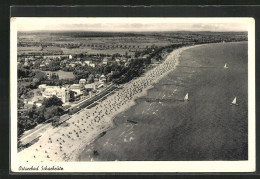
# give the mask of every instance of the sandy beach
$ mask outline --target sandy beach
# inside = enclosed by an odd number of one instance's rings
[[[141,77],[135,79],[123,85],[122,88],[117,91],[113,94],[90,109],[86,109],[86,108],[75,114],[64,124],[58,127],[50,129],[44,133],[36,143],[18,153],[19,161],[26,161],[31,162],[35,161],[39,162],[44,161],[58,162],[65,161],[76,161],[79,154],[82,150],[99,136],[99,135],[113,127],[113,118],[118,114],[128,109],[135,104],[135,99],[145,95],[147,91],[153,87],[153,84],[157,83],[159,80],[170,72],[176,68],[180,54],[185,50],[196,46],[190,46],[177,49],[170,53],[162,63],[147,72]]]

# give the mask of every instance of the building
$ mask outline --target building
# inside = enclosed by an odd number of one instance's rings
[[[128,62],[127,62],[123,65],[126,67],[127,67],[131,64]]]
[[[64,87],[54,86],[43,86],[42,90],[43,89],[46,89],[42,92],[42,96],[48,98],[52,97],[54,95],[61,99],[63,103],[65,103],[69,101],[70,97],[69,93],[69,89]]]
[[[42,106],[43,101],[39,101],[35,102],[35,105],[38,107]]]
[[[63,88],[62,91],[62,98],[61,99],[63,103],[69,102],[70,98],[69,89],[67,88]]]
[[[98,88],[104,87],[104,84],[99,84],[97,88],[100,89]]]
[[[115,74],[115,71],[111,70],[110,74],[112,75]]]
[[[146,54],[141,57],[138,58],[147,59],[149,56],[149,54]]]
[[[108,63],[108,59],[106,58],[104,58],[102,63],[103,65],[107,65]]]
[[[121,60],[119,59],[114,60],[119,64],[120,64]]]
[[[24,66],[29,66],[29,62],[24,62]]]
[[[70,63],[69,66],[71,67],[75,67],[76,64],[74,63]]]
[[[76,94],[76,96],[82,94],[82,93],[81,89],[80,84],[74,84],[72,85],[71,85],[69,89],[72,91],[74,91]]]
[[[95,64],[94,63],[91,63],[88,65],[92,67],[95,68]]]
[[[45,67],[47,65],[43,64],[40,64],[40,67]]]
[[[120,59],[122,62],[126,62],[128,60],[124,57],[120,57],[122,58]]]
[[[98,78],[94,78],[94,83],[100,82],[99,81],[99,79]]]
[[[87,60],[83,62],[85,63],[83,64],[87,64],[89,66],[91,62],[92,61]]]
[[[68,58],[71,59],[72,59],[72,55],[69,55]]]
[[[58,97],[61,97],[61,87],[57,86],[44,86],[46,87],[41,89],[46,89],[42,91],[42,96],[48,98],[54,95]]]
[[[48,86],[46,84],[42,84],[37,87],[40,89],[44,89]]]
[[[43,101],[44,97],[40,96],[35,96],[29,99],[24,99],[24,102],[25,106],[30,107],[28,106],[36,105],[38,107],[42,106]]]
[[[105,83],[106,82],[106,78],[105,75],[102,74],[99,79],[100,84],[101,83]]]
[[[82,65],[82,62],[80,61],[76,61],[75,64],[79,64]]]
[[[85,87],[85,89],[92,90],[96,90],[96,84],[94,83],[89,83],[91,84],[86,84]]]
[[[86,84],[86,79],[80,79],[79,82],[79,84],[84,85]]]

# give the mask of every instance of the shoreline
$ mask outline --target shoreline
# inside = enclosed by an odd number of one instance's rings
[[[179,57],[182,52],[188,49],[201,46],[205,44],[200,44],[198,45],[188,46],[177,49],[175,49],[167,55],[165,59],[160,65],[164,63],[165,62],[167,58],[171,58],[169,56],[173,54],[171,53],[177,52],[175,53],[179,52],[178,56],[173,60],[175,60],[175,64],[174,68],[164,73],[154,80],[151,84],[151,85],[144,89],[143,90],[143,91],[130,100],[130,101],[126,107],[121,109],[122,110],[118,110],[117,113],[116,113],[111,116],[110,115],[111,122],[111,126],[107,128],[108,129],[103,131],[100,133],[105,132],[112,130],[117,127],[114,121],[115,117],[121,113],[128,110],[135,105],[136,105],[136,100],[143,96],[147,95],[147,94],[149,90],[154,88],[154,85],[152,84],[158,83],[162,78],[166,76],[173,70],[174,70],[179,63]],[[80,154],[84,151],[87,146],[88,145],[94,142],[100,138],[98,134],[92,141],[87,144],[86,144],[81,148],[76,151],[71,161],[80,161],[79,158]],[[145,78],[147,74],[146,73],[148,73],[152,70],[159,66],[159,65],[154,68],[148,71],[141,77],[139,78]],[[132,81],[139,79],[137,78]],[[132,82],[131,80],[130,82]],[[178,51],[179,50],[181,51]]]
[[[185,50],[203,45],[205,44],[200,44],[198,45],[186,46],[181,48],[175,49],[171,52],[170,52],[162,63],[148,71],[142,76],[131,81],[123,85],[123,88],[118,91],[114,94],[110,96],[105,100],[101,102],[95,107],[91,109],[82,109],[79,114],[73,116],[68,122],[72,127],[65,128],[61,126],[53,129],[43,134],[39,141],[30,147],[20,152],[18,156],[26,160],[39,161],[38,156],[43,161],[77,161],[80,154],[85,148],[88,145],[96,140],[102,132],[112,130],[115,126],[113,119],[122,112],[127,110],[136,104],[135,100],[147,94],[148,90],[154,88],[153,84],[158,83],[162,78],[175,69],[178,64],[180,54]],[[73,129],[79,140],[74,140],[73,132]],[[32,150],[35,149],[39,155],[32,155]],[[81,129],[85,131],[88,130],[84,136]],[[86,126],[81,128],[80,124]],[[101,110],[97,112],[99,106]],[[67,151],[62,154],[62,150]],[[93,112],[93,116],[91,117],[91,112]],[[68,139],[70,143],[66,143]],[[42,149],[42,145],[46,147]],[[106,110],[105,115],[103,110]],[[81,118],[82,122],[78,119]],[[87,119],[91,118],[91,120]]]

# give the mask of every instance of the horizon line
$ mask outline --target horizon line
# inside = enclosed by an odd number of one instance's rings
[[[175,30],[169,31],[171,30],[152,31],[147,30],[149,31],[113,31],[109,30],[111,31],[93,30],[95,31],[91,30],[17,30],[17,32],[98,32],[109,33],[113,32],[122,33],[137,33],[154,32],[249,32],[247,31],[243,31],[243,30],[238,31],[234,30],[232,31],[226,30],[220,31],[216,31],[204,30],[206,31],[200,30],[193,30],[195,31],[189,30]]]

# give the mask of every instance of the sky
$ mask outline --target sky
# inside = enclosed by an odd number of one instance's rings
[[[27,17],[23,18],[15,18],[15,23],[16,21],[18,31],[39,31],[46,30],[50,31],[54,30],[65,31],[90,31],[123,32],[132,31],[136,32],[153,31],[248,31],[249,23],[253,19],[247,18],[36,18]]]

